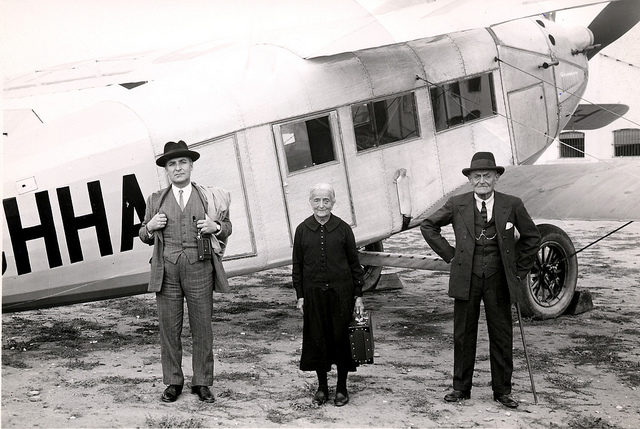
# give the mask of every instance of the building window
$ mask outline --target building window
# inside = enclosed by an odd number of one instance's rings
[[[334,147],[329,115],[286,124],[284,124],[279,127],[287,161],[288,172],[292,172],[333,161],[335,160]]]
[[[441,131],[461,124],[491,116],[496,114],[495,92],[491,72],[483,75],[455,82],[439,85],[431,88],[430,93],[436,131]]]
[[[618,157],[633,156],[640,156],[640,129],[621,129],[613,131],[614,137],[614,156]]]
[[[417,124],[414,93],[404,95],[377,101],[370,101],[353,105],[351,107],[357,150],[361,151],[413,137],[419,136]]]
[[[559,136],[560,146],[560,158],[584,158],[584,150],[585,146],[584,141],[584,132],[561,132]]]

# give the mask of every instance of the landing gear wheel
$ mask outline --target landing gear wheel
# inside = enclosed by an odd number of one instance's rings
[[[553,225],[547,224],[540,224],[538,229],[542,237],[534,265],[528,277],[521,309],[523,315],[540,319],[545,319],[558,317],[566,310],[572,299],[576,287],[578,268],[577,256],[574,254],[575,250],[571,240],[563,230]]]
[[[383,267],[379,266],[373,266],[363,265],[362,267],[364,271],[364,281],[363,292],[370,291],[375,289],[380,279]],[[375,252],[383,252],[383,244],[381,240],[377,242],[371,243],[365,246],[363,250]]]

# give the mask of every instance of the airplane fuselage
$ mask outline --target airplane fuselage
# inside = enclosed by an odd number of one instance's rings
[[[158,57],[152,63],[163,71],[131,89],[115,86],[76,91],[70,96],[91,101],[63,115],[49,105],[50,119],[43,114],[43,123],[10,132],[5,146],[3,248],[3,311],[14,311],[146,292],[151,249],[136,238],[148,194],[169,184],[163,170],[153,163],[167,141],[184,140],[202,156],[194,165],[193,181],[225,187],[232,194],[231,217],[234,227],[225,258],[225,269],[234,276],[290,263],[293,233],[297,224],[312,213],[308,204],[308,187],[317,182],[332,182],[338,198],[333,212],[351,225],[360,246],[379,241],[414,224],[416,218],[434,208],[436,202],[466,181],[460,172],[475,151],[492,150],[501,165],[532,163],[558,134],[577,105],[587,83],[587,59],[570,52],[592,43],[588,29],[566,30],[549,21],[527,19],[490,27],[326,57],[305,59],[274,45],[225,46]]]

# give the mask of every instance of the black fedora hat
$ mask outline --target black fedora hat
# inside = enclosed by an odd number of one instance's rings
[[[500,166],[496,166],[495,160],[494,156],[492,152],[476,152],[473,156],[469,168],[462,169],[462,173],[467,177],[470,173],[475,170],[491,170],[495,171],[499,174],[501,174],[505,171],[504,167]]]
[[[196,161],[200,157],[199,153],[188,149],[187,144],[181,140],[177,142],[167,142],[164,147],[164,151],[163,155],[156,159],[156,163],[158,166],[163,167],[165,166],[167,161],[174,158],[185,157],[189,157],[192,161]]]

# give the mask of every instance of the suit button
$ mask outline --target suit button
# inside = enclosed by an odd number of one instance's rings
[[[510,252],[509,248],[508,250],[507,248],[506,253],[509,254]]]

